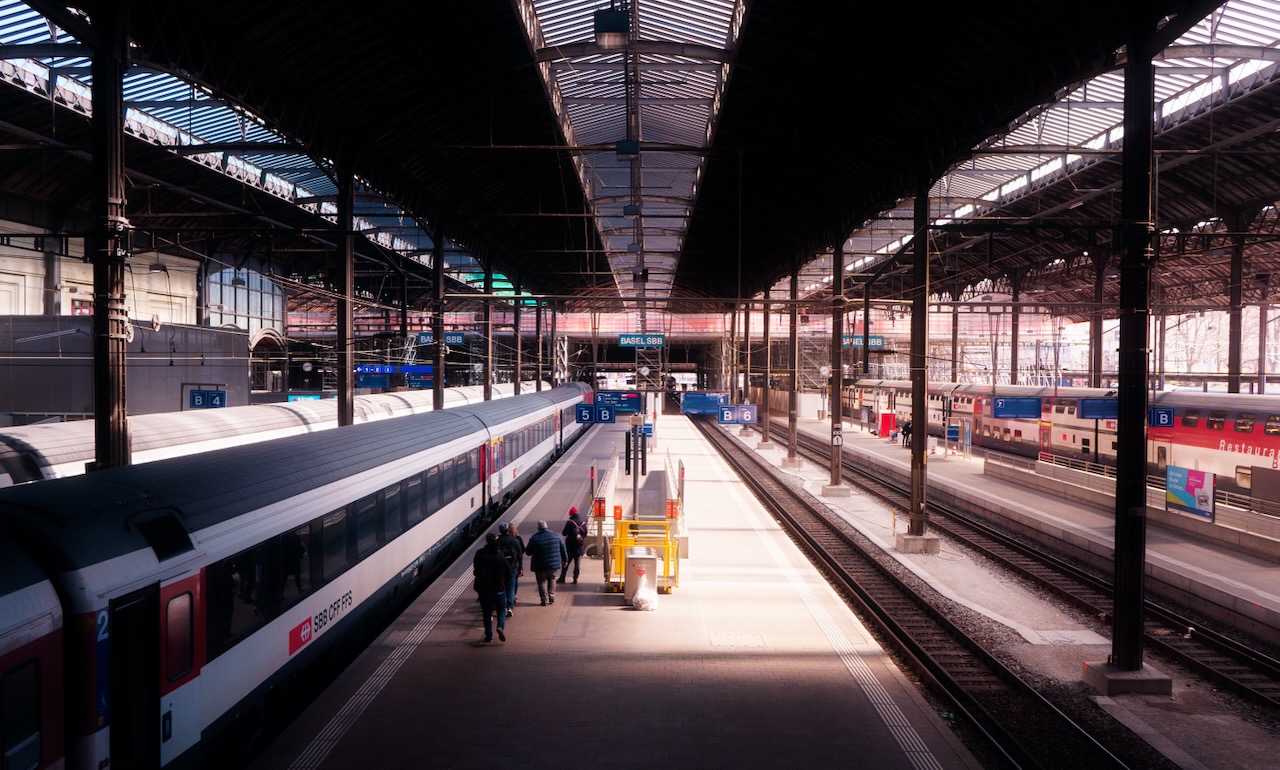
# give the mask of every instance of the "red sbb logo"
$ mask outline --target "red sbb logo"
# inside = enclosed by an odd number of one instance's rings
[[[291,655],[306,645],[312,639],[312,618],[307,618],[290,632],[289,637],[289,654]]]

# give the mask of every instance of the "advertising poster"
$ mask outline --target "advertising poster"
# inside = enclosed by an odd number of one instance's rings
[[[1173,466],[1168,466],[1166,480],[1166,509],[1178,510],[1203,517],[1212,521],[1214,516],[1214,489],[1217,477],[1212,473]]]

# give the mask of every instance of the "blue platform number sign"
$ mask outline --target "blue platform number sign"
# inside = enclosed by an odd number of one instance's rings
[[[227,395],[225,390],[216,390],[194,389],[189,392],[189,408],[195,409],[206,408],[221,408],[227,406]]]
[[[960,426],[952,424],[946,426],[946,441],[951,442],[958,442],[960,438]]]
[[[1118,398],[1080,398],[1079,403],[1079,416],[1083,419],[1090,419],[1113,420],[1118,419]]]
[[[756,424],[757,420],[757,406],[754,404],[742,404],[739,409],[738,422],[741,424]]]
[[[1015,398],[1006,397],[993,399],[993,417],[1014,419],[1039,418],[1042,413],[1042,400],[1038,398]]]
[[[727,405],[719,408],[718,421],[721,424],[733,424],[736,422],[737,410],[735,406]]]
[[[595,422],[600,423],[615,423],[615,411],[613,407],[609,405],[594,404],[594,414]]]
[[[754,404],[744,404],[740,405],[726,405],[719,408],[718,423],[723,424],[753,424],[757,423],[758,406]]]
[[[1151,427],[1172,427],[1174,423],[1174,409],[1167,407],[1152,407],[1148,409],[1148,425]]]
[[[581,423],[591,423],[595,422],[595,409],[593,404],[578,404],[575,406],[576,418],[576,422]]]

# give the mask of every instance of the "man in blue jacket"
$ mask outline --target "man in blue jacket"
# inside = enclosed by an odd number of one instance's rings
[[[558,534],[549,530],[546,520],[539,520],[537,524],[537,533],[531,537],[526,546],[526,551],[530,556],[530,566],[536,577],[539,595],[543,606],[555,602],[555,585],[558,571],[569,557],[563,540]]]

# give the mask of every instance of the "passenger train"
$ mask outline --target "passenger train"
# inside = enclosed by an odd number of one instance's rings
[[[1115,398],[1116,391],[1076,387],[1000,386],[930,382],[928,389],[928,433],[943,437],[945,425],[967,425],[973,445],[1031,457],[1051,455],[1114,465],[1116,456],[1116,419],[1085,419],[1078,414],[1081,398]],[[1255,468],[1280,470],[1280,396],[1169,391],[1150,394],[1148,406],[1161,410],[1163,423],[1148,425],[1148,472],[1163,477],[1169,465],[1216,473],[1218,489],[1250,495]],[[872,416],[893,412],[899,425],[911,417],[912,393],[910,381],[862,380],[845,392],[844,413],[856,419],[864,406]],[[993,405],[996,398],[1041,398],[1041,415],[1037,418],[995,418]]]
[[[582,432],[574,407],[594,396],[587,384],[574,383],[538,393],[274,440],[0,490],[0,745],[7,768],[69,768],[80,770],[235,766],[281,715],[318,689],[318,672],[358,642],[445,565]]]
[[[134,464],[337,427],[337,399],[311,400],[130,416],[132,460]],[[94,423],[91,419],[0,428],[0,486],[82,473],[95,456]],[[354,423],[421,413],[432,410],[434,397],[431,390],[413,390],[354,397]],[[445,388],[444,406],[483,402],[482,386]],[[495,384],[490,391],[493,399],[508,397],[515,391],[512,384]],[[535,382],[524,382],[522,392],[534,392]]]

